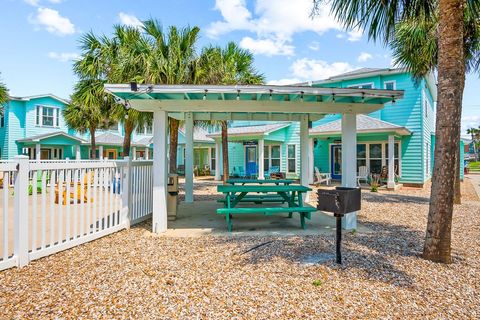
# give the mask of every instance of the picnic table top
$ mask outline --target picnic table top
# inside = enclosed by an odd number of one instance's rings
[[[300,192],[304,192],[311,191],[311,188],[301,185],[217,185],[217,191],[222,193],[237,192],[293,192],[291,191]]]
[[[243,179],[239,178],[241,179],[227,179],[226,183],[233,184],[282,184],[291,184],[295,182],[295,180],[289,179]]]

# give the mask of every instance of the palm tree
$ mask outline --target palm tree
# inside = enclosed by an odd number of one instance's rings
[[[198,67],[195,75],[198,83],[207,84],[221,84],[225,85],[240,84],[260,84],[264,82],[264,76],[257,71],[253,65],[254,59],[252,54],[247,50],[239,48],[237,44],[233,42],[229,42],[224,49],[215,45],[203,49],[198,62]],[[228,140],[228,121],[219,121],[212,124],[221,128],[222,151],[223,179],[224,183],[229,177]]]
[[[96,148],[95,133],[97,129],[109,127],[112,121],[108,116],[115,104],[114,98],[105,96],[103,90],[104,82],[96,80],[81,80],[75,85],[74,92],[71,98],[71,102],[63,111],[63,115],[68,127],[82,133],[89,132],[91,139],[91,146],[90,159],[96,159]]]
[[[471,136],[473,148],[473,152],[475,157],[475,161],[477,161],[476,141],[477,136],[480,134],[480,126],[477,130],[477,128],[471,128],[467,129],[467,134],[470,134]]]
[[[428,17],[412,17],[399,22],[395,28],[395,34],[390,46],[392,49],[394,59],[398,65],[404,66],[413,74],[415,78],[420,78],[435,70],[438,66],[438,48],[436,35],[438,27],[438,17],[435,15]],[[480,24],[471,11],[470,7],[466,5],[464,17],[464,48],[465,68],[467,72],[476,71],[480,70]],[[460,164],[457,162],[456,169],[454,199],[454,204],[461,204],[460,179]],[[460,130],[458,133],[458,140],[460,140]]]
[[[6,85],[0,82],[0,105],[1,105],[8,101],[9,97],[8,93],[8,89],[7,89]]]
[[[432,186],[427,228],[423,254],[424,258],[433,261],[451,263],[451,230],[454,194],[455,170],[448,170],[458,164],[458,153],[451,150],[459,150],[459,139],[462,99],[465,80],[464,25],[465,4],[477,20],[480,8],[478,0],[433,0],[417,1],[403,0],[395,1],[373,0],[330,0],[331,8],[337,19],[347,28],[365,28],[370,39],[383,41],[387,45],[394,39],[396,26],[400,21],[414,18],[423,19],[438,16],[438,26],[436,37],[438,44],[438,87],[439,93],[437,106],[435,160],[432,181]],[[313,0],[316,9],[327,0]]]

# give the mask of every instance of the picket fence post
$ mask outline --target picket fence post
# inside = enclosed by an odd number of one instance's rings
[[[121,188],[122,192],[122,222],[126,222],[128,228],[130,228],[130,224],[132,217],[132,198],[131,194],[132,166],[132,161],[130,157],[123,157],[126,164],[123,168],[123,179]]]
[[[18,260],[18,266],[23,267],[29,263],[28,239],[29,235],[28,206],[29,194],[28,196],[29,178],[29,157],[21,155],[14,158],[17,163],[17,172],[14,187],[14,253]]]

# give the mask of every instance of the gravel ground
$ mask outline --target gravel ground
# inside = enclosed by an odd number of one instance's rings
[[[431,263],[420,258],[428,212],[428,188],[420,190],[404,189],[398,192],[363,193],[364,202],[359,220],[374,231],[369,233],[344,233],[344,265],[340,267],[332,263],[333,236],[283,237],[225,237],[167,238],[151,234],[148,222],[133,228],[34,262],[22,269],[11,269],[0,273],[0,318],[111,319],[116,318],[151,319],[239,319],[369,318],[480,319],[480,203],[468,181],[463,185],[464,203],[455,207],[453,233],[453,263],[449,265]],[[265,245],[248,252],[244,252],[263,242]]]

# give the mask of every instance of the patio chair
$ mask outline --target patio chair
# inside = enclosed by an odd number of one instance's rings
[[[205,164],[203,170],[202,169],[202,174],[205,176],[210,176],[211,174],[210,166],[207,164]]]
[[[194,177],[198,176],[200,175],[200,171],[198,165],[195,165],[194,167],[193,174],[194,172]]]
[[[321,173],[319,169],[316,167],[314,168],[315,174],[315,179],[314,183],[315,185],[319,185],[324,182],[325,182],[326,185],[330,185],[331,181],[331,173]]]
[[[265,174],[265,178],[270,178],[274,179],[277,178],[277,177],[280,172],[280,167],[278,166],[271,166],[268,171],[266,175]]]
[[[68,200],[70,203],[75,202],[75,187],[77,190],[77,196],[76,203],[82,203],[81,192],[81,183],[79,182],[75,183],[70,181],[70,194]],[[83,191],[84,193],[83,202],[86,203],[88,202],[87,185],[90,180],[90,186],[94,186],[94,171],[90,171],[89,173],[85,174],[84,179],[84,186]],[[66,187],[67,187],[66,183],[63,183],[62,190],[62,204],[65,205],[67,204],[67,192]],[[59,202],[59,189],[58,184],[55,188],[55,203],[58,204]],[[93,202],[93,199],[90,200]]]
[[[380,182],[386,184],[388,181],[388,168],[387,166],[383,166],[380,173]],[[399,166],[395,166],[394,169],[394,182],[397,183],[399,182],[398,167]]]
[[[364,180],[366,184],[368,183],[369,175],[368,168],[365,166],[360,166],[359,169],[359,171],[357,175],[357,184],[360,188],[361,184],[360,181],[363,180]]]

